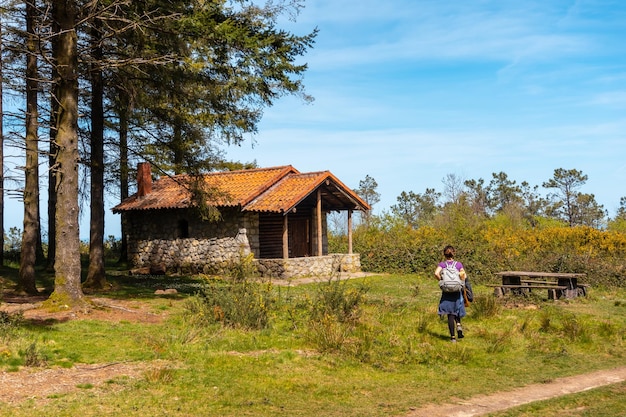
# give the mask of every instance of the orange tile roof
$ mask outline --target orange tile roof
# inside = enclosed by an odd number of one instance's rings
[[[292,165],[278,167],[211,173],[202,176],[203,184],[210,190],[217,190],[208,194],[208,203],[219,207],[238,206],[244,211],[285,212],[293,208],[321,185],[327,183],[335,195],[334,199],[349,208],[367,210],[370,206],[328,171],[309,173],[300,173]],[[188,189],[192,178],[184,174],[170,177],[165,177],[154,181],[151,192],[144,196],[133,195],[112,209],[116,213],[134,210],[147,210],[173,208],[186,208],[194,205],[192,201],[192,192]]]
[[[244,208],[248,211],[277,211],[284,212],[289,210],[313,191],[327,176],[328,172],[319,172],[315,173],[311,173],[286,176],[270,188],[267,192],[260,195]]]

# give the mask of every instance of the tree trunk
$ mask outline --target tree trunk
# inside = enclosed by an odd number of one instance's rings
[[[53,65],[51,71],[51,79],[53,80],[51,88],[50,113],[50,126],[49,133],[50,137],[49,156],[48,161],[49,165],[48,174],[48,240],[47,263],[46,269],[49,271],[54,271],[54,265],[56,257],[56,224],[56,207],[57,203],[56,190],[57,174],[56,157],[58,152],[58,148],[56,143],[57,129],[57,117],[59,110],[59,104],[57,100],[58,94],[57,88],[58,86],[58,73]],[[52,38],[53,50],[55,49],[55,44],[59,40]]]
[[[89,264],[87,277],[84,287],[88,288],[99,289],[105,288],[107,283],[105,274],[104,251],[104,232],[105,220],[104,197],[104,148],[103,144],[104,132],[103,89],[103,81],[102,72],[99,67],[102,60],[102,49],[99,45],[100,37],[97,25],[98,20],[94,19],[93,26],[91,30],[92,46],[91,80],[92,93],[91,108],[91,164],[90,168],[91,176],[91,198]]]
[[[19,279],[16,291],[31,294],[37,294],[35,270],[37,247],[39,232],[39,222],[38,143],[38,105],[37,100],[38,92],[37,45],[33,31],[36,17],[36,10],[33,2],[27,2],[26,9],[27,46],[26,69],[26,148],[25,185],[23,195],[23,204],[24,212],[22,241],[19,274]]]
[[[4,168],[4,154],[3,150],[4,144],[4,117],[2,101],[3,103],[3,91],[2,87],[3,83],[3,65],[1,57],[2,57],[3,46],[2,35],[2,27],[1,16],[0,19],[0,231],[2,234],[0,241],[0,268],[4,263],[4,174],[3,176]]]
[[[85,302],[81,286],[81,276],[79,228],[78,177],[78,130],[77,126],[78,112],[78,83],[77,75],[78,67],[76,23],[77,5],[75,1],[67,0],[53,0],[52,5],[52,13],[59,30],[53,35],[59,38],[52,55],[59,75],[57,88],[59,105],[56,119],[58,128],[56,139],[58,147],[56,193],[57,191],[56,232],[55,289],[47,302],[59,306],[77,307]]]
[[[58,104],[55,93],[51,99],[50,124],[50,141],[49,156],[48,185],[48,240],[47,263],[47,271],[54,271],[54,264],[56,256],[56,239],[55,241],[56,231],[55,220],[56,214],[56,164],[56,157],[58,150],[56,143],[56,116],[58,113]],[[56,78],[53,73],[53,80]]]
[[[120,97],[119,128],[120,164],[120,201],[124,201],[129,195],[129,181],[128,174],[129,170],[128,163],[128,134],[129,120],[128,115],[131,110],[130,99],[129,95],[127,91],[120,91]],[[121,217],[121,242],[119,263],[124,263],[128,262],[128,256],[127,252],[128,244],[126,230],[127,229],[125,217],[123,214]]]

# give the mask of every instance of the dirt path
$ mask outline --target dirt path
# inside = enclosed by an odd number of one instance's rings
[[[61,368],[39,369],[25,368],[17,372],[0,372],[0,403],[17,404],[29,399],[35,399],[39,405],[44,404],[56,396],[64,395],[89,388],[90,394],[105,387],[109,391],[123,388],[126,384],[112,384],[106,382],[118,379],[131,381],[143,378],[146,372],[156,366],[156,362],[152,363],[139,362],[137,363],[121,363],[78,365],[68,369]]]
[[[467,417],[480,416],[533,402],[585,391],[596,388],[626,381],[626,366],[617,368],[557,379],[549,383],[535,384],[509,391],[478,396],[467,400],[460,400],[454,404],[440,405],[433,404],[411,411],[405,417]]]
[[[98,389],[108,380],[119,378],[137,379],[144,378],[147,370],[170,365],[158,362],[154,363],[125,363],[82,365],[67,369],[22,370],[18,372],[0,372],[0,403],[19,403],[29,398],[36,399],[40,403],[46,403],[51,396],[79,391],[81,385],[88,385]],[[480,416],[533,402],[585,391],[595,388],[626,381],[626,366],[558,379],[548,383],[531,385],[510,391],[478,396],[467,400],[459,400],[453,404],[443,405],[432,404],[412,411],[405,417],[467,417]]]
[[[39,404],[45,403],[56,396],[76,392],[89,386],[89,393],[105,388],[109,391],[123,388],[125,384],[110,384],[106,382],[117,379],[130,381],[144,378],[152,370],[171,366],[166,361],[152,361],[150,362],[125,362],[101,364],[77,364],[71,368],[39,368],[23,367],[17,372],[0,371],[0,403],[17,404],[29,399],[36,399]],[[0,311],[10,313],[22,313],[25,320],[35,323],[50,323],[86,319],[116,322],[127,321],[148,324],[161,323],[167,316],[167,310],[155,313],[151,305],[135,300],[111,300],[104,298],[89,297],[94,308],[83,311],[72,310],[51,312],[41,308],[41,302],[47,298],[43,296],[21,296],[5,295],[0,306]],[[0,344],[0,353],[7,348]]]

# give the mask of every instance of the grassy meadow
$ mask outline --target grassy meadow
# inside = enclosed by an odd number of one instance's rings
[[[2,313],[0,325],[0,368],[5,372],[21,372],[86,364],[129,363],[156,363],[137,380],[120,376],[106,381],[102,386],[81,385],[76,392],[40,398],[34,391],[31,398],[15,404],[0,403],[0,415],[16,417],[37,415],[56,416],[400,416],[428,403],[443,403],[553,379],[626,364],[626,289],[591,288],[589,297],[551,302],[542,291],[527,297],[494,298],[491,288],[475,283],[476,298],[463,322],[466,337],[455,344],[449,343],[446,322],[435,314],[440,293],[434,278],[417,274],[371,276],[347,281],[330,280],[302,285],[282,286],[239,279],[226,281],[212,277],[133,277],[110,275],[110,291],[90,295],[112,303],[134,299],[156,314],[167,314],[167,319],[158,323],[95,320],[88,317],[64,321],[30,321],[19,315]],[[505,416],[594,415],[626,415],[625,383],[534,404],[493,415]],[[161,296],[153,294],[156,288],[176,287],[178,295]],[[11,285],[7,267],[2,272],[6,288]]]

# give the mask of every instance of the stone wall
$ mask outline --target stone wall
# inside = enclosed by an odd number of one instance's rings
[[[216,222],[204,221],[192,210],[164,210],[165,211],[135,214],[128,217],[128,257],[134,268],[149,268],[162,271],[188,273],[218,273],[222,272],[243,256],[247,256],[252,252],[245,227],[241,227],[241,223],[247,223],[234,211],[223,211],[221,220]],[[150,216],[150,221],[145,221],[145,216]],[[204,236],[214,236],[209,239]]]
[[[240,229],[239,233],[233,238],[219,238],[203,239],[185,238],[169,240],[142,240],[135,242],[134,251],[131,258],[134,265],[140,268],[145,267],[155,268],[169,272],[188,273],[222,273],[228,270],[235,262],[251,253],[246,234],[246,229]]]
[[[252,252],[255,258],[260,257],[260,251],[259,228],[259,213],[244,213],[242,218],[243,222],[242,227],[246,229],[251,252]]]
[[[309,257],[282,259],[260,259],[256,260],[258,270],[262,277],[277,279],[286,279],[306,277],[331,277],[341,272],[359,272],[361,269],[359,254],[331,254],[317,257]]]

